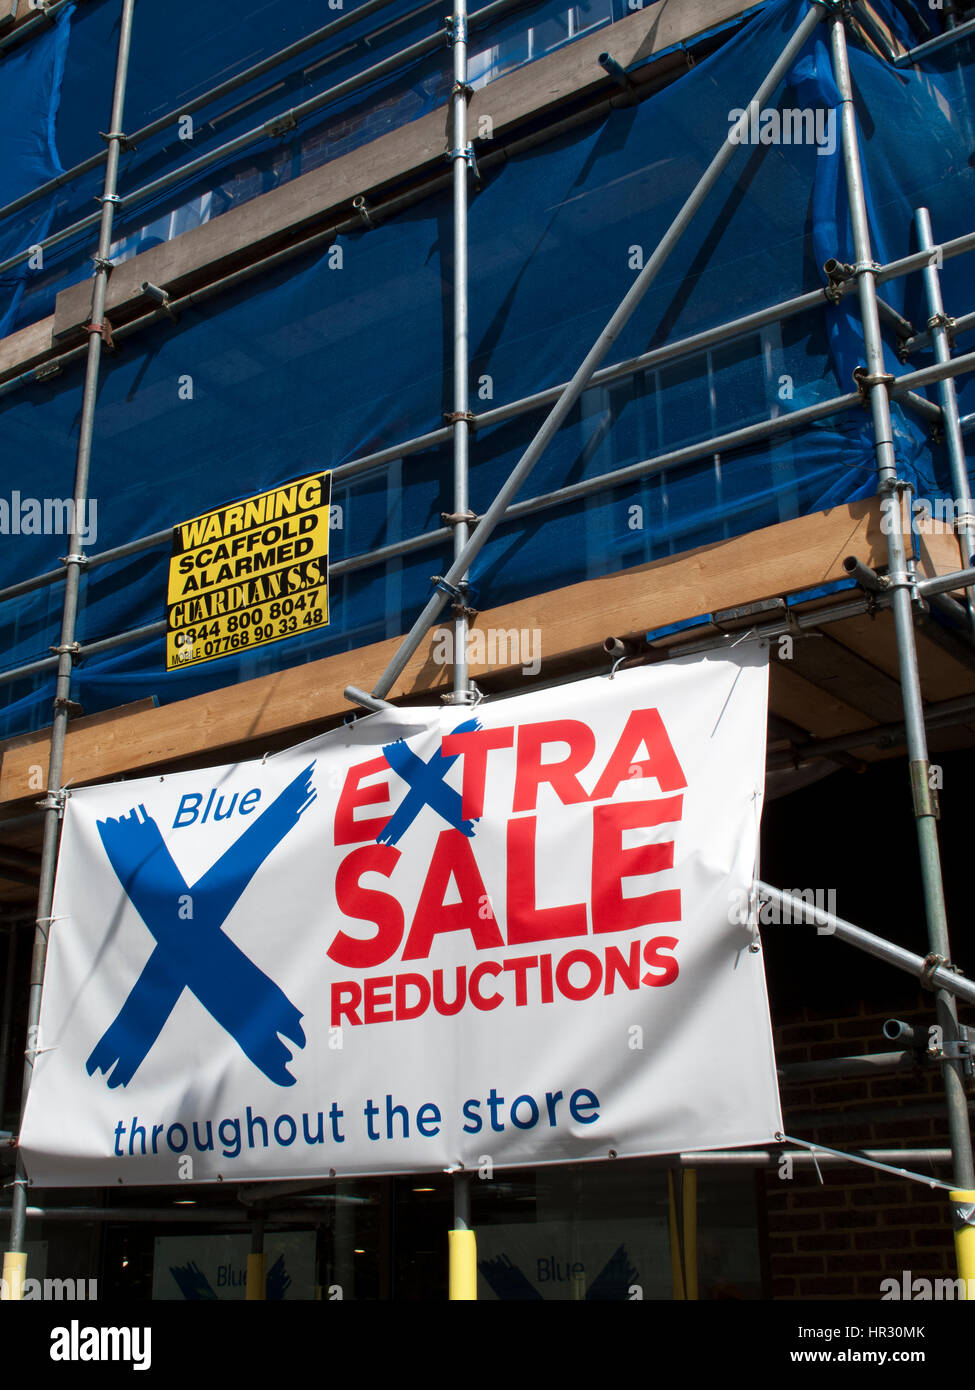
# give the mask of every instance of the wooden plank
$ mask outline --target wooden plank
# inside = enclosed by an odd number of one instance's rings
[[[861,656],[832,639],[832,629],[828,627],[821,632],[796,640],[793,645],[789,668],[828,695],[865,714],[872,722],[883,723],[892,722],[904,716],[899,682],[872,665]]]
[[[878,499],[856,502],[600,578],[548,592],[479,615],[476,626],[486,637],[490,629],[538,632],[542,677],[579,652],[598,653],[606,636],[640,637],[648,630],[717,609],[810,588],[843,577],[842,557],[853,553],[869,565],[879,564],[885,552]],[[68,729],[64,778],[79,783],[186,759],[220,760],[219,750],[321,727],[348,708],[342,692],[348,683],[369,688],[397,650],[397,638],[151,710],[124,712],[85,728],[79,720]],[[47,731],[7,750],[0,765],[0,804],[23,798],[28,766],[47,762]],[[413,658],[392,693],[393,697],[440,691],[449,679],[449,669],[435,663],[433,634]],[[482,681],[493,673],[488,661],[471,661],[471,676]],[[842,721],[825,726],[828,734],[865,726]],[[798,717],[793,721],[818,733]]]
[[[52,352],[54,315],[29,325],[0,340],[0,378],[26,370]]]
[[[391,185],[413,177],[428,166],[444,166],[447,104],[431,113],[160,246],[155,247],[115,267],[109,281],[106,309],[110,313],[136,301],[146,280],[173,293],[204,277],[212,279],[241,260],[254,258],[274,240],[327,222],[329,215],[350,213],[351,200],[360,194],[372,199]],[[619,62],[626,68],[741,13],[743,0],[666,0],[633,14],[480,89],[471,102],[469,129],[477,131],[480,117],[490,116],[494,139],[559,104],[604,89],[611,94],[616,87],[597,60],[608,45]],[[54,329],[56,340],[77,333],[89,314],[90,287],[83,283],[64,290],[57,296]]]
[[[11,766],[18,770],[11,775],[20,779],[19,790],[15,782],[13,789],[14,797],[39,796],[45,791],[48,766],[49,742],[47,736],[39,741],[37,734],[23,734],[0,742],[0,769],[7,769],[9,757]],[[106,725],[113,725],[121,718],[159,708],[155,697],[148,697],[104,711],[71,720],[68,727],[70,737],[80,734],[97,739],[97,730]]]
[[[792,662],[774,662],[770,678],[770,708],[773,713],[808,731],[813,738],[827,738],[872,727],[877,722],[806,680],[791,669]],[[857,757],[861,756],[860,750],[855,750]]]
[[[898,679],[897,651],[893,615],[888,611],[871,616],[864,615],[832,625],[829,630],[831,637],[859,655],[892,678]],[[972,693],[975,688],[975,673],[967,669],[926,636],[923,629],[916,629],[916,638],[922,693],[927,702],[940,702]]]

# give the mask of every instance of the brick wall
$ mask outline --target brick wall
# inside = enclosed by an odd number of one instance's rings
[[[881,1299],[881,1280],[906,1270],[931,1280],[956,1276],[947,1193],[863,1167],[823,1167],[821,1184],[813,1167],[795,1165],[791,1179],[770,1170],[764,1180],[770,1295],[777,1299]],[[849,1079],[782,1084],[784,1132],[836,1148],[948,1148],[940,1067],[935,1064],[920,1070]],[[837,1018],[806,1008],[790,1020],[780,1020],[775,1030],[777,1061],[782,1064],[901,1049],[883,1037],[882,1025],[888,1013],[867,1012],[873,1005],[862,1006],[856,1017]],[[927,1028],[935,1022],[932,996],[921,993],[915,1009],[897,1011],[898,1019]],[[902,1165],[950,1181],[950,1167]]]

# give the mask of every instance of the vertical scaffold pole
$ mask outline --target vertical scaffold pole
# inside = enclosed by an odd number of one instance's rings
[[[468,84],[467,0],[456,0],[450,27],[453,56],[453,77],[451,119],[452,147],[448,153],[453,165],[453,408],[449,417],[453,430],[453,560],[461,556],[469,537],[469,446],[472,421],[469,403],[468,224],[468,183],[473,147],[468,141],[467,118],[471,90]],[[467,655],[467,608],[468,572],[464,572],[454,583],[458,593],[454,608],[452,703],[462,704],[471,702]]]
[[[68,555],[65,560],[65,585],[49,761],[37,915],[31,965],[28,1023],[21,1110],[22,1119],[32,1079],[49,933],[60,820],[63,807],[62,778],[66,729],[69,715],[73,661],[77,648],[75,634],[81,574],[85,561],[80,533],[88,497],[90,461],[102,346],[110,331],[105,322],[105,307],[121,148],[125,139],[122,128],[135,0],[122,0],[121,18],[101,210],[100,230],[93,281],[87,355],[75,473],[73,522]],[[23,1249],[26,1223],[27,1179],[22,1160],[18,1157],[12,1200],[9,1248],[4,1260],[5,1275],[9,1266],[16,1284],[7,1283],[8,1297],[20,1298],[26,1258]]]
[[[825,14],[819,3],[808,9],[737,122],[728,129],[719,148],[569,382],[565,386],[519,460],[479,520],[473,535],[468,539],[373,688],[372,696],[382,699],[388,695],[439,614],[461,575],[465,576],[530,473],[574,407],[607,353],[624,329],[705,200],[736,153],[749,121],[750,106],[763,107],[774,95]]]
[[[453,557],[455,562],[465,549],[469,536],[469,447],[472,418],[469,403],[468,250],[468,184],[473,146],[468,142],[467,117],[471,90],[468,83],[467,0],[456,0],[450,26],[453,60],[450,157],[453,171],[453,409],[449,417],[453,427]],[[450,1300],[476,1300],[476,1237],[470,1227],[470,1187],[467,1173],[453,1174],[453,1222],[448,1236]],[[468,618],[467,613],[468,574],[466,570],[455,579],[452,690],[447,699],[454,704],[468,704],[473,700],[467,661]]]
[[[936,824],[937,804],[930,787],[928,755],[912,611],[912,577],[909,572],[903,528],[903,485],[899,482],[892,436],[890,404],[877,305],[876,266],[873,262],[844,21],[839,14],[830,19],[834,75],[841,100],[842,150],[855,250],[857,280],[866,354],[866,387],[872,416],[882,509],[885,514],[889,569],[916,828],[919,845],[930,959],[950,960],[942,874]],[[938,988],[934,995],[944,1051],[943,1069],[955,1183],[959,1189],[970,1190],[975,1186],[963,1064],[956,1052],[959,1036],[954,998]]]
[[[11,1050],[14,981],[16,965],[17,937],[15,925],[11,923],[7,930],[6,971],[4,978],[3,1001],[0,1010],[0,1128],[2,1124],[5,1107],[7,1080]]]
[[[947,378],[939,383],[939,397],[942,410],[942,419],[954,495],[955,526],[960,548],[960,566],[964,569],[972,565],[975,552],[975,521],[954,378]],[[936,361],[941,364],[951,358],[951,339],[943,303],[939,270],[934,258],[923,271],[928,313],[928,324]],[[935,251],[929,210],[922,207],[915,210],[919,249]],[[968,588],[966,598],[971,633],[975,637],[975,593]]]

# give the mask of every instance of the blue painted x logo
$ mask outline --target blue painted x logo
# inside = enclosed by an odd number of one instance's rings
[[[404,739],[383,747],[383,753],[389,765],[411,788],[399,806],[376,837],[378,843],[396,844],[423,808],[428,805],[450,825],[470,838],[474,833],[474,821],[462,819],[462,799],[460,794],[445,783],[444,778],[460,754],[445,757],[439,748],[427,764],[410,750]],[[456,726],[455,733],[475,732],[482,726],[476,718]]]
[[[90,1054],[87,1072],[114,1070],[107,1083],[111,1087],[128,1084],[153,1045],[185,988],[189,988],[206,1010],[234,1037],[246,1055],[273,1081],[282,1086],[295,1084],[286,1067],[293,1054],[277,1035],[281,1034],[302,1048],[305,1042],[300,1013],[284,994],[220,929],[261,864],[316,798],[311,785],[311,763],[190,889],[176,866],[156,824],[142,806],[119,818],[97,822],[102,843],[120,882],[158,944],[116,1018]],[[192,903],[192,919],[183,921],[182,905]]]

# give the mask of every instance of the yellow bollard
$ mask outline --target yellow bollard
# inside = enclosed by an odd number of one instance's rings
[[[686,1283],[685,1293],[688,1301],[698,1301],[697,1213],[697,1175],[695,1169],[689,1168],[684,1171],[683,1192],[683,1230],[685,1277]]]
[[[247,1257],[246,1295],[246,1301],[263,1301],[266,1297],[266,1253],[249,1253]]]
[[[689,1167],[676,1175],[674,1170],[668,1171],[669,1227],[673,1301],[698,1301],[697,1240],[697,1171]],[[678,1191],[680,1199],[678,1212]]]
[[[674,1301],[683,1301],[686,1297],[684,1282],[683,1263],[681,1256],[681,1238],[677,1211],[676,1188],[673,1170],[668,1170],[668,1183],[669,1233],[672,1279],[672,1297]]]
[[[2,1286],[0,1284],[0,1300],[22,1301],[27,1261],[27,1253],[5,1252],[3,1262]]]
[[[951,1190],[949,1196],[952,1206],[952,1222],[954,1234],[958,1275],[963,1281],[962,1298],[975,1297],[975,1190]]]
[[[449,1271],[449,1301],[477,1301],[476,1237],[473,1231],[466,1229],[458,1229],[448,1231]]]

